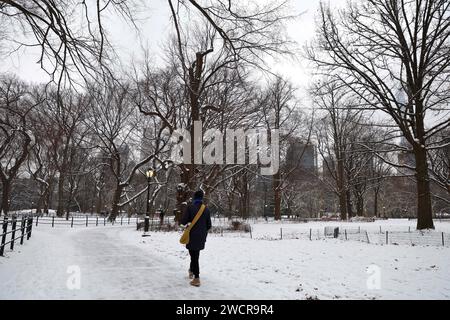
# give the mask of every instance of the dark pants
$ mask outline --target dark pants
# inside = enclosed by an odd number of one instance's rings
[[[194,275],[195,278],[199,278],[199,258],[200,250],[189,250],[189,252],[191,259],[190,266],[190,270]]]

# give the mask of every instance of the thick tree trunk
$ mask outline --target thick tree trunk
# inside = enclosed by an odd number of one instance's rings
[[[12,184],[8,181],[3,181],[2,184],[2,199],[1,203],[0,214],[7,215],[8,215],[10,202],[9,204],[10,197],[11,185]]]
[[[120,209],[118,205],[122,194],[123,189],[124,188],[119,185],[117,185],[115,190],[114,193],[112,203],[112,209],[111,214],[109,220],[112,221],[117,217],[119,210]]]
[[[347,213],[348,219],[352,218],[353,216],[353,211],[351,198],[351,194],[349,190],[348,189],[345,193],[347,209]]]
[[[64,198],[64,191],[65,175],[61,173],[58,181],[58,196],[57,215],[58,217],[62,217],[64,214],[65,203]]]
[[[356,203],[357,209],[357,216],[364,216],[364,198],[362,196],[358,196],[356,200],[358,202]]]
[[[431,193],[430,188],[428,167],[426,150],[420,146],[414,148],[416,167],[417,195],[417,230],[430,229],[434,229],[432,213]]]
[[[374,215],[375,217],[379,217],[378,208],[379,191],[379,189],[377,188],[375,188],[374,195]]]
[[[100,189],[97,194],[96,204],[95,206],[95,210],[97,214],[101,214],[103,202],[102,199],[102,192]]]
[[[46,190],[45,192],[44,199],[43,208],[43,212],[48,215],[51,202],[52,196],[51,198],[53,189],[53,184],[50,184]]]
[[[347,206],[346,193],[343,191],[339,193],[339,207],[341,220],[347,220]]]

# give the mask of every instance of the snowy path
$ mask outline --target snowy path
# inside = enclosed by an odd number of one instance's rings
[[[80,228],[76,229],[39,227],[34,229],[32,239],[4,258],[0,258],[0,299],[223,299],[305,299],[309,297],[323,299],[450,299],[450,248],[435,247],[381,246],[355,242],[344,242],[336,240],[316,241],[294,240],[270,241],[210,236],[200,259],[202,285],[199,289],[189,286],[186,272],[189,260],[187,251],[178,242],[179,235],[175,233],[152,233],[150,237],[144,238],[131,227],[117,227]],[[67,272],[70,266],[79,266],[81,274],[81,288],[77,290],[68,290],[67,281],[71,275]],[[374,265],[380,269],[380,290],[372,290],[367,287],[368,274],[367,268]]]
[[[118,235],[125,229],[118,227],[107,227],[105,228],[70,229],[65,228],[45,229],[35,229],[32,239],[19,249],[0,261],[0,299],[156,299],[184,299],[191,296],[195,288],[188,286],[185,267],[179,268],[175,265],[171,265],[156,255],[152,255],[135,246],[123,243]],[[72,266],[79,266],[81,273],[81,288],[77,290],[69,290],[66,284],[69,277],[68,268]],[[195,292],[199,299],[208,297],[225,298],[212,288],[203,287]]]

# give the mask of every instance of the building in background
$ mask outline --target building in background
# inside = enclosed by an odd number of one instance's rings
[[[306,144],[298,138],[292,138],[290,142],[286,153],[285,166],[285,173],[291,172],[293,176],[298,178],[303,177],[306,175],[317,175],[317,153],[316,146],[310,143]]]

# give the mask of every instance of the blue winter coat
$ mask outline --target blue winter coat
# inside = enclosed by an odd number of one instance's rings
[[[186,247],[189,250],[202,250],[205,248],[205,244],[208,232],[212,225],[211,222],[210,210],[206,207],[202,215],[191,230],[190,233],[190,240]],[[181,219],[181,224],[185,225],[192,221],[199,210],[202,203],[202,200],[194,200],[194,202],[187,207]]]

